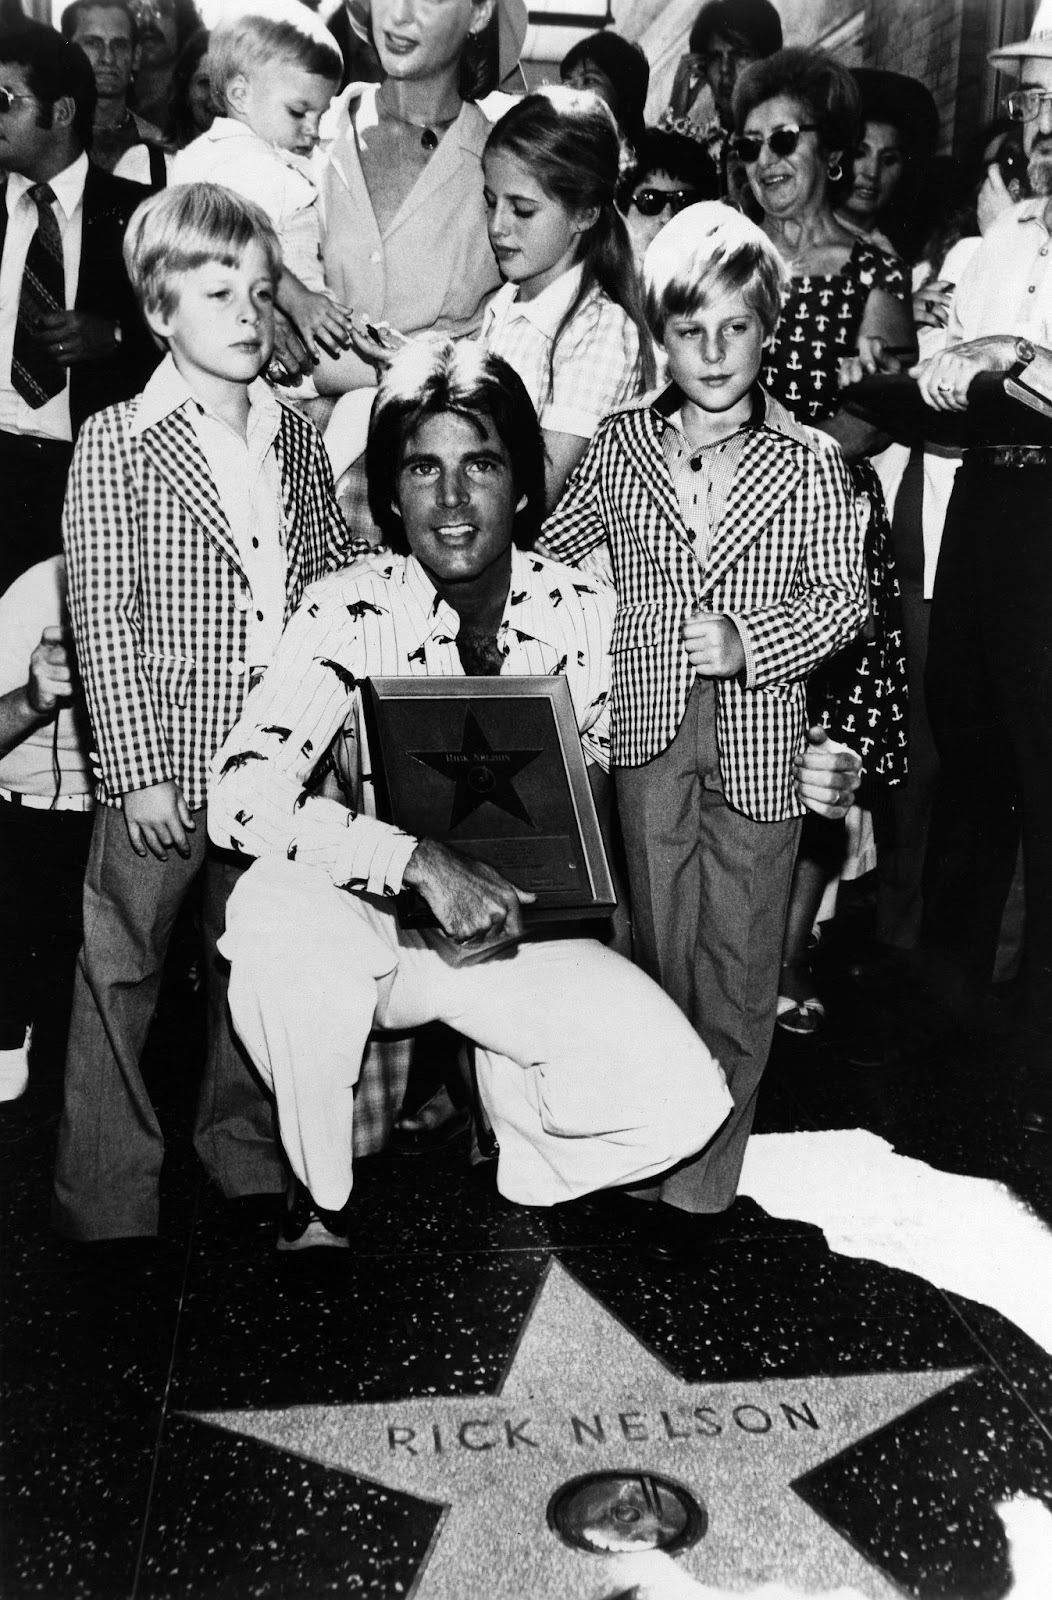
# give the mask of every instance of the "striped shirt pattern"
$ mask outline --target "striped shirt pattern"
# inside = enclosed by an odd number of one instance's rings
[[[356,812],[337,799],[314,793],[312,775],[346,726],[360,748],[358,681],[370,676],[451,677],[465,675],[456,646],[459,616],[439,595],[417,560],[381,551],[311,587],[285,632],[268,672],[249,697],[240,720],[215,758],[209,804],[209,832],[217,843],[256,856],[283,855],[324,871],[337,885],[376,895],[396,894],[417,839],[376,818],[367,793]],[[565,675],[587,757],[607,767],[608,648],[616,600],[612,591],[583,581],[577,572],[514,548],[509,594],[497,636],[505,676]]]
[[[73,457],[64,511],[70,610],[99,762],[98,799],[115,806],[123,794],[170,780],[177,781],[191,810],[205,804],[209,760],[239,715],[247,691],[246,614],[252,597],[233,537],[185,405],[140,432],[134,427],[140,396],[92,415],[81,431]],[[307,585],[342,564],[351,539],[334,501],[328,460],[314,426],[284,404],[276,446],[282,489],[287,561],[286,618]]]
[[[695,608],[732,617],[742,637],[747,660],[743,679],[717,679],[717,735],[727,804],[755,820],[778,820],[803,813],[792,782],[792,758],[802,746],[806,723],[804,678],[819,662],[856,635],[865,619],[863,548],[865,525],[842,457],[834,442],[804,427],[768,397],[762,424],[747,431],[735,477],[703,566],[683,516],[661,444],[666,419],[681,403],[673,389],[647,398],[605,420],[542,534],[545,550],[573,563],[608,540],[619,601],[612,646],[611,759],[615,765],[640,766],[666,748],[680,726],[695,675],[682,645],[682,624]]]

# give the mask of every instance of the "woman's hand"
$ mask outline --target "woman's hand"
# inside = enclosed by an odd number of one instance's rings
[[[351,325],[350,334],[351,345],[360,358],[368,363],[381,373],[385,371],[395,353],[407,340],[406,336],[385,322],[374,324],[358,314]]]
[[[858,340],[858,350],[856,355],[844,358],[840,364],[838,382],[841,389],[859,382],[862,378],[883,373],[896,373],[903,370],[903,362],[884,338],[877,335],[861,335]]]
[[[956,285],[948,280],[931,280],[923,285],[913,295],[913,314],[915,324],[919,327],[946,328],[953,295]]]

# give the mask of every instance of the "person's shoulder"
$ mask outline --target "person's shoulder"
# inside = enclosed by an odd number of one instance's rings
[[[317,580],[305,590],[299,609],[315,607],[315,614],[337,611],[360,602],[372,603],[383,609],[383,602],[393,589],[404,581],[406,558],[380,546],[368,554],[359,556],[343,567]]]
[[[30,632],[37,632],[40,626],[61,622],[65,608],[65,561],[63,556],[55,555],[35,564],[20,574],[0,595],[0,615],[4,623],[0,636],[6,635],[10,628],[21,627]],[[45,613],[45,622],[40,622],[41,613]]]
[[[143,396],[141,391],[131,398],[113,403],[88,415],[82,424],[77,437],[77,446],[81,452],[93,447],[97,448],[103,446],[112,450],[117,442],[126,442]]]
[[[131,214],[150,194],[150,187],[110,173],[91,163],[85,178],[84,203],[86,212],[110,212],[127,220]]]
[[[535,593],[556,611],[566,604],[579,610],[594,610],[602,614],[616,610],[616,593],[612,588],[597,581],[577,568],[534,550],[518,551],[518,558]]]
[[[852,247],[850,260],[851,266],[862,283],[867,287],[889,289],[895,292],[902,292],[910,287],[909,270],[902,258],[885,248],[873,238],[858,236]]]

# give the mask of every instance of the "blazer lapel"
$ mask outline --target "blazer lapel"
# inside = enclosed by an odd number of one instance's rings
[[[290,568],[301,533],[299,514],[307,503],[307,486],[301,452],[295,448],[294,424],[283,406],[279,430],[274,445],[280,477],[286,551]]]
[[[779,508],[795,491],[804,472],[807,445],[781,440],[762,428],[750,432],[745,442],[719,527],[711,541],[705,567],[703,594],[709,592],[739,559],[746,548],[770,523]]]
[[[223,557],[247,580],[231,530],[205,457],[189,419],[177,410],[142,432],[141,439],[144,454]]]
[[[656,425],[648,408],[642,407],[631,414],[632,426],[627,430],[623,440],[625,450],[635,466],[638,478],[653,504],[653,508],[667,525],[668,536],[692,548],[692,543],[685,526],[670,472],[664,458]],[[655,466],[655,458],[659,459],[660,465]],[[659,529],[656,525],[654,531],[655,538]]]

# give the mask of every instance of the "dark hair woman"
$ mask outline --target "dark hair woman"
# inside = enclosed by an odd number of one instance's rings
[[[938,142],[939,121],[934,99],[922,82],[899,73],[859,67],[851,72],[860,93],[862,130],[851,160],[851,184],[838,207],[839,218],[851,229],[888,246],[909,262],[917,259],[928,229],[928,217],[924,213],[924,179]]]
[[[762,212],[761,225],[788,265],[792,285],[761,376],[768,390],[800,418],[836,437],[852,467],[857,487],[870,503],[866,551],[872,622],[865,635],[830,661],[811,680],[811,715],[863,754],[865,777],[884,783],[899,783],[905,771],[905,674],[892,636],[898,628],[898,590],[889,551],[887,518],[879,482],[864,457],[880,443],[874,431],[844,413],[838,403],[838,366],[864,342],[873,350],[906,352],[914,348],[909,279],[901,262],[841,225],[834,212],[835,199],[850,183],[848,161],[859,140],[860,114],[859,90],[848,71],[824,52],[789,48],[745,69],[735,90],[735,151]],[[782,1026],[798,1033],[814,1033],[824,1013],[815,992],[806,950],[823,891],[838,874],[844,857],[844,825],[808,819],[805,825],[786,931],[779,1017]]]

